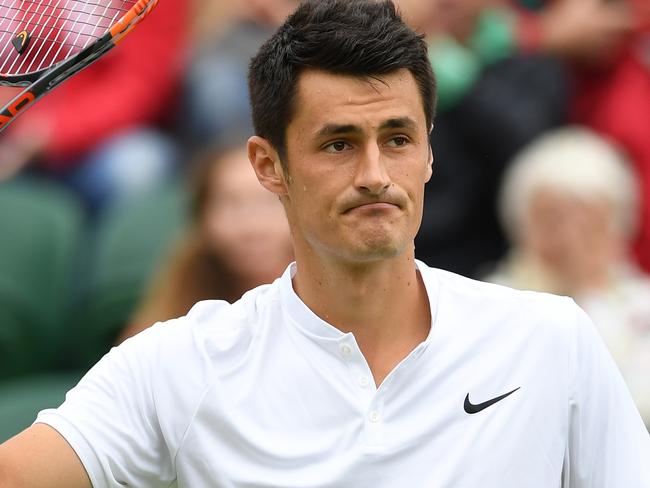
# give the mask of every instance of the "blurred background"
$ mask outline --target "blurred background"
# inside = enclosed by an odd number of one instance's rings
[[[258,185],[245,153],[245,140],[252,134],[246,82],[247,63],[256,50],[299,2],[292,0],[167,0],[115,51],[43,99],[0,136],[0,443],[29,425],[39,409],[60,404],[67,390],[112,346],[156,322],[185,314],[195,301],[206,299],[236,300],[246,290],[279,276],[292,257],[289,233],[280,203]],[[650,425],[650,61],[650,1],[641,0],[395,0],[405,19],[425,36],[438,82],[438,112],[431,140],[435,157],[433,178],[428,185],[422,227],[416,241],[416,257],[433,266],[505,285],[572,296],[591,316],[619,366],[646,423]],[[0,87],[0,101],[8,100],[16,90]]]

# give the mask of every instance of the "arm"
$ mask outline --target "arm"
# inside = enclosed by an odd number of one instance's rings
[[[569,427],[569,436],[566,448],[563,477],[565,488],[645,487],[650,486],[650,437],[633,402],[630,394],[617,368],[590,320],[582,310],[578,310],[578,324],[573,338],[574,342],[570,358]]]
[[[6,442],[0,446],[0,488],[91,488],[91,483],[81,462],[74,451],[61,435],[55,429],[43,424],[36,424]]]
[[[184,320],[152,328],[112,350],[84,376],[77,386],[67,393],[65,402],[58,408],[41,411],[32,427],[0,447],[0,488],[69,488],[86,487],[103,488],[170,486],[176,476],[174,458],[204,389],[205,376],[192,374],[187,379],[188,369],[179,366],[176,357],[183,358],[183,365],[191,368],[196,357],[202,367],[201,356],[194,351],[194,337],[190,327]]]
[[[518,33],[520,47],[525,51],[540,51],[582,64],[597,65],[609,62],[614,59],[620,48],[641,21],[635,18],[636,13],[632,11],[628,2],[608,2],[596,0],[557,0],[550,3],[538,12],[532,13],[520,8]]]

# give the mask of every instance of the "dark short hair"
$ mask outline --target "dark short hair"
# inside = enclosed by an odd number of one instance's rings
[[[299,76],[305,69],[318,69],[337,74],[365,77],[381,76],[405,68],[411,72],[418,85],[428,128],[432,125],[435,108],[435,79],[428,57],[426,44],[422,36],[415,33],[403,22],[391,0],[306,0],[297,9],[262,47],[251,61],[248,78],[255,134],[268,140],[278,152],[286,169],[286,130],[295,112],[295,101]]]

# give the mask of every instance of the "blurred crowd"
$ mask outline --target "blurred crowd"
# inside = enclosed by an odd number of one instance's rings
[[[50,370],[84,371],[113,345],[154,323],[184,314],[199,299],[235,300],[250,288],[274,280],[292,259],[289,232],[280,203],[259,186],[247,161],[245,142],[251,132],[246,75],[250,57],[299,2],[295,0],[166,0],[120,47],[37,103],[0,136],[0,380],[9,381]],[[650,426],[650,122],[650,3],[646,0],[395,0],[405,19],[426,38],[438,85],[438,111],[432,137],[435,174],[427,187],[423,223],[416,242],[416,256],[433,266],[510,286],[572,296],[590,314],[620,367],[646,422]],[[1,88],[0,100],[10,97],[11,89]]]

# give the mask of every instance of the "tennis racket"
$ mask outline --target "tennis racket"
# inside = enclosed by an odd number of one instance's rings
[[[28,87],[0,110],[0,133],[21,113],[42,96],[111,50],[143,19],[152,11],[159,0],[0,0],[0,86]]]

